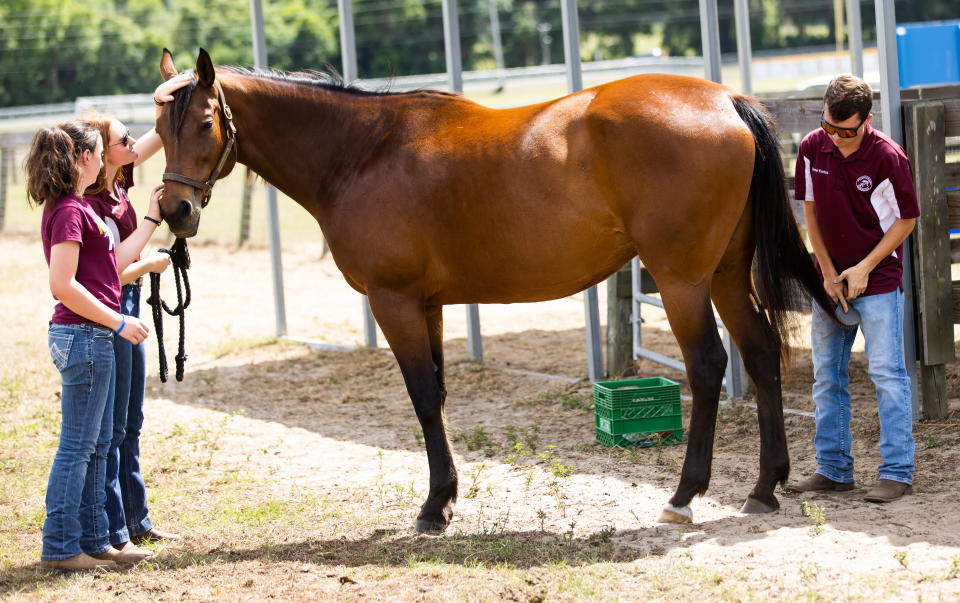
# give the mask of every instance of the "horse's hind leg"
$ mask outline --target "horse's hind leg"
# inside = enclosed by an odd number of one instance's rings
[[[748,229],[740,228],[714,277],[711,290],[714,303],[725,325],[729,330],[743,358],[745,368],[756,385],[758,417],[760,436],[760,472],[756,483],[740,511],[749,513],[770,512],[779,508],[779,503],[773,493],[776,484],[785,482],[789,473],[789,460],[783,416],[780,375],[780,354],[768,321],[753,301],[750,269],[754,247],[748,236]]]
[[[681,348],[693,399],[687,448],[679,485],[660,518],[661,522],[688,523],[693,519],[689,504],[693,496],[705,494],[710,480],[716,419],[721,385],[727,357],[718,334],[709,296],[709,281],[693,285],[681,282],[669,282],[660,287],[663,304],[672,330]]]
[[[446,393],[443,385],[441,307],[425,309],[421,301],[395,292],[382,290],[368,290],[368,296],[372,310],[398,361],[407,389],[423,431],[430,472],[430,491],[417,518],[415,529],[419,532],[440,532],[448,526],[453,516],[453,507],[457,495],[458,479],[445,429],[443,407]]]

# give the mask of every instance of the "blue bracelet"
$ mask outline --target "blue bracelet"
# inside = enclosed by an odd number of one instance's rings
[[[122,321],[120,326],[113,332],[118,335],[119,335],[125,326],[125,315],[121,315],[122,317]]]

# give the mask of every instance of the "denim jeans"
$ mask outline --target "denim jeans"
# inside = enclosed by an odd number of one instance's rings
[[[41,559],[48,561],[63,560],[82,553],[97,555],[110,549],[107,517],[105,510],[105,480],[106,458],[111,438],[115,368],[113,346],[113,334],[109,328],[89,324],[67,325],[51,324],[48,334],[48,345],[52,359],[62,378],[61,403],[62,420],[59,444],[49,477],[45,500],[46,508]]]
[[[847,303],[859,312],[861,319],[859,329],[863,332],[869,375],[875,386],[881,431],[879,445],[882,461],[879,467],[879,478],[910,484],[913,480],[915,443],[912,433],[912,405],[910,383],[905,367],[903,347],[903,292],[896,290],[892,292],[853,299]],[[814,372],[813,398],[816,405],[816,433],[815,440],[817,467],[816,472],[836,482],[850,483],[854,481],[850,425],[851,416],[848,367],[851,349],[858,327],[844,328],[833,323],[818,306],[814,305],[812,323],[812,353]]]
[[[114,351],[116,363],[116,381],[113,417],[113,433],[107,458],[106,473],[106,510],[109,521],[110,541],[113,545],[129,541],[131,537],[148,531],[153,528],[148,516],[145,485],[139,464],[139,437],[143,422],[143,407],[145,383],[145,351],[143,343],[135,345],[120,336],[114,339]],[[129,284],[122,287],[121,312],[126,315],[140,317],[140,286]]]

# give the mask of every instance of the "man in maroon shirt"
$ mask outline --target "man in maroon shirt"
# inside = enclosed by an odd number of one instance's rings
[[[796,164],[795,197],[803,201],[807,228],[827,293],[839,303],[838,316],[847,326],[840,326],[814,304],[812,320],[812,353],[815,381],[812,394],[816,405],[816,474],[792,486],[799,491],[851,490],[854,486],[853,459],[851,451],[849,375],[846,371],[858,325],[864,336],[869,375],[876,387],[881,433],[879,444],[882,460],[877,484],[866,493],[865,500],[885,503],[912,492],[915,443],[912,433],[912,410],[910,382],[905,369],[902,335],[903,316],[902,243],[912,230],[919,212],[910,165],[900,146],[870,126],[873,93],[867,82],[846,74],[831,81],[826,90],[820,128],[807,135],[801,143]]]

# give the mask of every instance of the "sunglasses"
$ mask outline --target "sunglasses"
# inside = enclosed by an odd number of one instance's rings
[[[854,128],[836,126],[825,120],[823,111],[822,110],[820,120],[820,125],[822,129],[830,135],[836,135],[840,138],[844,138],[844,139],[856,137],[859,129],[867,119],[865,118]]]
[[[131,137],[129,130],[122,135],[119,142],[110,144],[109,146],[127,146],[129,141]]]

